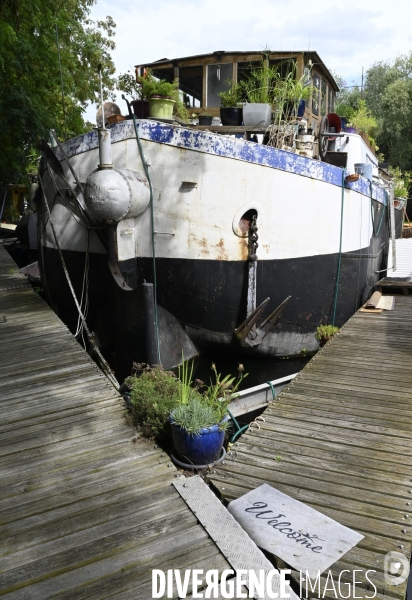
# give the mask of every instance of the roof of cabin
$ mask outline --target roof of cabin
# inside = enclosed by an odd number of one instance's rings
[[[233,56],[251,56],[249,55],[263,56],[268,54],[262,50],[256,51],[228,51],[220,50],[211,53],[188,56],[170,59],[164,58],[149,63],[145,63],[135,66],[142,66],[151,68],[171,66],[182,66],[185,61],[191,62],[194,59],[199,59],[216,58],[223,55],[228,57]],[[283,50],[279,51],[274,50],[270,52],[269,57],[277,58],[286,57],[291,57],[299,55],[305,55],[307,59],[312,60],[313,65],[317,66],[319,71],[327,76],[335,91],[339,91],[339,88],[333,76],[319,56],[316,51],[287,51]]]

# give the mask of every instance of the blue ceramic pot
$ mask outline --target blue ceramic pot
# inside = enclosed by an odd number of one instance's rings
[[[297,117],[300,118],[304,116],[306,104],[305,100],[302,100],[302,98],[299,102],[297,114]]]
[[[171,416],[169,418],[172,429],[172,435],[174,447],[179,459],[183,462],[199,466],[215,462],[219,457],[224,440],[225,432],[219,430],[219,425],[215,425],[211,427],[202,429],[199,435],[192,435],[188,433],[174,422]],[[229,418],[225,416],[225,421]]]

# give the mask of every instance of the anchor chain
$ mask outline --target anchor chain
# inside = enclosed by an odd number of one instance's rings
[[[257,256],[256,252],[259,245],[258,242],[258,237],[257,230],[258,232],[257,221],[257,215],[254,215],[249,229],[248,236],[248,260],[251,262],[257,261]]]

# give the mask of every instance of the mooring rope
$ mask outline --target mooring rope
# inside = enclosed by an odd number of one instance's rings
[[[119,384],[105,359],[101,353],[94,340],[94,335],[89,329],[87,323],[76,296],[61,250],[58,240],[47,199],[42,179],[39,173],[39,180],[44,200],[48,214],[48,218],[59,255],[66,278],[78,312],[88,339],[90,344],[98,359],[102,370],[110,382],[115,388],[117,391],[119,388]]]

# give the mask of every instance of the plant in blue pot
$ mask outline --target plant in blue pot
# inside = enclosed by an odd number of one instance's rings
[[[239,368],[238,376],[234,377],[230,375],[223,377],[217,373],[216,365],[212,364],[214,383],[211,379],[210,385],[206,385],[200,380],[196,380],[196,386],[192,387],[193,362],[190,368],[188,363],[183,363],[179,373],[181,381],[181,401],[178,407],[171,412],[170,419],[174,449],[172,460],[179,466],[186,468],[204,468],[223,458],[225,454],[223,444],[226,431],[229,425],[229,416],[227,412],[227,408],[230,401],[237,396],[237,390],[242,380],[246,376],[243,372],[243,367]]]

